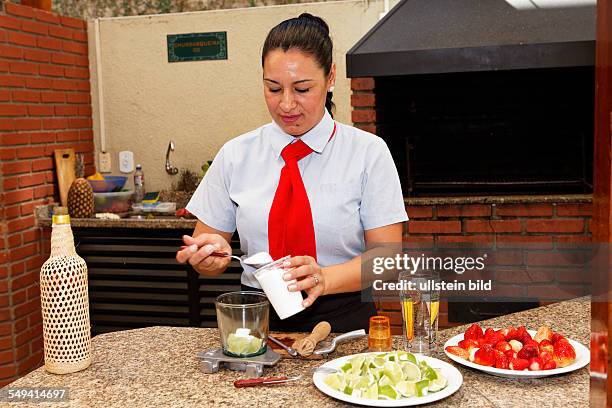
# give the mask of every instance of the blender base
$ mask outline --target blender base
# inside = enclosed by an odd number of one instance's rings
[[[219,368],[226,368],[235,371],[244,371],[248,377],[254,378],[262,376],[264,366],[274,366],[280,359],[280,355],[272,350],[271,348],[267,348],[266,352],[260,355],[252,357],[246,357],[242,358],[229,356],[224,354],[222,348],[216,348],[197,353],[197,356],[200,361],[200,369],[206,373],[214,373],[218,372]]]

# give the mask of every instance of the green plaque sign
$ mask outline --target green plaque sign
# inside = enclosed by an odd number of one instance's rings
[[[214,60],[227,59],[227,36],[226,32],[212,32],[210,33],[195,33],[167,35],[168,57],[168,62],[198,61],[205,60]]]

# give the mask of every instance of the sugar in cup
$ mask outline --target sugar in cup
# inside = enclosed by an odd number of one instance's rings
[[[297,281],[285,281],[282,276],[288,271],[283,268],[283,263],[290,258],[290,254],[264,266],[256,270],[254,274],[259,283],[280,319],[283,320],[298,313],[304,309],[302,304],[303,297],[300,291],[290,292],[287,288],[287,286]]]

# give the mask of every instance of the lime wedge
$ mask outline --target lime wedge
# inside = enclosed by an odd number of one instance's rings
[[[349,371],[352,367],[351,363],[349,362],[348,362],[342,366],[341,369],[344,373],[345,372]]]
[[[361,355],[359,355],[349,360],[350,363],[352,367],[351,367],[350,371],[353,373],[357,374],[361,373],[361,368],[365,360],[365,356]]]
[[[351,387],[347,386],[346,385],[343,391],[344,393],[348,395],[352,395],[353,389]]]
[[[390,385],[386,385],[382,386],[378,386],[378,394],[379,398],[393,400],[397,399],[398,395],[397,391]]]
[[[410,382],[416,382],[421,380],[421,371],[417,365],[410,362],[401,362],[401,367],[403,374],[403,379]]]
[[[385,364],[387,361],[384,357],[378,356],[375,359],[374,357],[373,364],[376,366],[374,367],[378,367],[382,368]]]
[[[368,399],[372,399],[377,400],[378,398],[378,388],[377,384],[373,384],[362,394],[362,398]]]
[[[338,391],[343,391],[346,385],[344,380],[340,373],[329,374],[324,380],[324,383],[330,387],[331,388]]]
[[[400,364],[392,361],[388,361],[384,366],[383,371],[384,369],[384,374],[389,377],[392,381],[392,385],[402,380],[403,378],[403,372],[401,367]]]
[[[427,395],[428,391],[429,384],[429,380],[422,380],[415,383],[416,390],[416,394],[419,398],[420,397]]]
[[[391,378],[384,374],[383,374],[378,381],[378,386],[391,385],[392,385],[396,382],[391,379]]]
[[[395,387],[400,394],[405,397],[411,397],[416,395],[416,386],[414,382],[402,381],[401,381],[397,383]]]
[[[432,368],[428,366],[423,369],[421,369],[421,372],[422,378],[432,381],[436,379],[437,378],[437,374],[435,370]]]
[[[417,363],[416,357],[411,353],[408,353],[407,356],[407,360],[411,362],[416,365]]]

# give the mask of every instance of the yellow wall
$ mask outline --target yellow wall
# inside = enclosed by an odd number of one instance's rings
[[[175,141],[176,149],[171,155],[172,165],[197,171],[202,163],[212,159],[224,142],[271,120],[263,99],[260,58],[262,45],[268,30],[283,20],[307,12],[323,17],[329,24],[334,47],[334,57],[338,71],[334,95],[337,120],[350,124],[350,83],[346,76],[345,54],[377,21],[383,6],[381,1],[342,1],[331,2],[132,17],[100,19],[101,61],[107,151],[111,153],[113,174],[119,174],[118,153],[122,150],[133,150],[136,163],[142,164],[146,179],[146,190],[153,191],[166,188],[179,177],[167,175],[164,168],[165,154],[169,140]],[[228,39],[228,60],[167,63],[166,34],[172,34],[226,31]],[[100,148],[96,61],[94,43],[94,24],[90,20],[89,29],[96,159]]]

